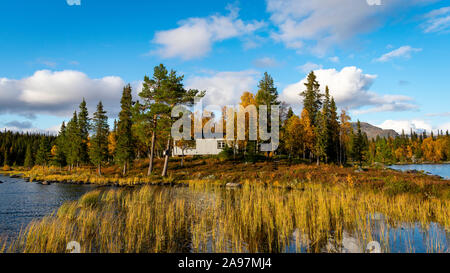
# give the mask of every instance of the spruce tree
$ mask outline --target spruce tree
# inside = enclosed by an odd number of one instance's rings
[[[66,134],[66,129],[65,122],[63,122],[60,129],[58,136],[56,140],[56,155],[54,156],[54,160],[53,164],[56,166],[62,167],[62,166],[66,165],[66,153],[68,144],[68,140]]]
[[[321,108],[322,102],[321,100],[322,96],[320,93],[320,84],[319,84],[313,71],[308,75],[306,84],[304,84],[307,89],[299,94],[303,97],[303,103],[304,109],[306,109],[309,115],[309,118],[313,126],[317,126],[317,117],[319,112]]]
[[[33,161],[31,145],[32,144],[28,144],[26,150],[24,163],[24,167],[28,168],[32,168],[34,164]]]
[[[100,101],[97,106],[97,109],[93,117],[93,134],[90,147],[90,157],[91,161],[98,169],[98,174],[102,176],[101,168],[103,163],[107,161],[108,157],[108,137],[109,131],[108,118],[103,108],[102,102]]]
[[[328,138],[328,130],[327,117],[325,111],[319,111],[317,114],[317,125],[315,128],[315,134],[316,138],[315,143],[315,154],[318,166],[320,163],[321,158],[324,158],[326,163],[327,159],[327,155],[326,150],[327,152]]]
[[[78,119],[77,112],[75,111],[72,118],[67,125],[67,138],[66,157],[69,164],[70,169],[79,164],[81,159],[81,146],[82,140],[80,132],[80,128],[78,123]]]
[[[84,97],[83,99],[79,106],[80,111],[78,116],[78,120],[79,132],[81,140],[80,147],[80,159],[81,163],[89,163],[88,147],[90,124],[89,114]]]
[[[259,81],[258,86],[258,91],[255,97],[256,103],[259,105],[266,105],[268,108],[268,113],[270,113],[270,106],[273,105],[279,105],[277,88],[275,87],[273,78],[266,72],[265,71],[263,78]]]
[[[263,105],[267,106],[267,112],[268,116],[267,121],[267,130],[271,132],[271,105],[280,105],[280,102],[278,100],[278,95],[277,88],[275,87],[273,78],[265,71],[263,78],[259,81],[258,86],[258,91],[255,97],[256,103],[258,106]],[[269,152],[266,153],[269,155]]]
[[[119,114],[119,120],[117,124],[117,145],[115,153],[115,160],[117,164],[121,165],[122,169],[123,169],[122,174],[125,175],[131,163],[134,158],[134,152],[132,132],[132,89],[129,84],[124,87],[122,96],[121,101],[121,110]]]
[[[45,166],[49,163],[50,157],[51,148],[47,138],[44,136],[42,137],[41,138],[39,148],[36,155],[36,164],[40,166]]]
[[[339,162],[338,154],[339,156],[339,140],[340,128],[339,119],[337,111],[337,107],[335,101],[332,96],[329,107],[329,112],[327,116],[328,120],[327,119],[328,131],[328,145],[327,150],[328,160],[334,162]],[[328,86],[327,89],[328,91]]]
[[[365,138],[362,132],[361,127],[360,121],[358,119],[357,126],[357,132],[355,136],[354,134],[353,144],[352,148],[353,158],[354,161],[358,162],[359,166],[362,167],[362,163],[364,159],[364,153],[366,149],[366,143]]]

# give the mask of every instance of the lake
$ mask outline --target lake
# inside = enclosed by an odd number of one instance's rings
[[[6,236],[9,238],[13,238],[17,236],[18,232],[34,219],[38,219],[50,214],[59,207],[66,201],[79,199],[83,194],[93,189],[96,186],[86,186],[62,184],[42,185],[35,183],[28,183],[21,179],[12,178],[0,175],[0,179],[3,183],[0,186],[0,236]]]
[[[389,167],[396,170],[406,171],[409,170],[415,170],[422,171],[430,173],[434,175],[438,175],[445,178],[446,179],[450,179],[450,164],[412,164],[408,165],[393,165]]]
[[[380,241],[382,252],[448,252],[450,237],[449,231],[431,218],[418,223],[403,212],[407,204],[411,205],[410,212],[415,210],[415,202],[406,202],[394,208],[403,207],[399,212],[390,210],[391,200],[382,200],[376,195],[362,196],[351,190],[344,189],[340,192],[318,190],[314,184],[309,190],[297,191],[258,188],[229,190],[220,188],[176,188],[156,186],[132,190],[114,189],[103,193],[118,192],[115,196],[129,200],[137,199],[127,207],[129,214],[111,216],[109,223],[125,220],[124,215],[137,215],[137,211],[144,212],[139,220],[129,222],[131,230],[143,230],[143,238],[153,238],[152,230],[158,230],[163,233],[160,252],[289,252],[364,252],[369,241]],[[0,180],[4,182],[0,187],[0,236],[16,237],[19,231],[34,219],[38,219],[50,214],[68,200],[77,200],[85,193],[95,189],[95,186],[56,184],[47,186],[34,183],[27,183],[23,180],[0,176]],[[163,238],[175,238],[177,242],[172,248],[164,249],[168,241]],[[114,239],[129,233],[124,231],[111,233]],[[369,204],[373,204],[380,212],[368,210]],[[329,209],[330,204],[338,205],[335,209]],[[117,242],[125,242],[131,238],[124,238]],[[102,221],[105,219],[93,218],[94,221]],[[310,194],[312,190],[317,190],[317,194]],[[166,218],[166,214],[178,216]],[[162,221],[163,218],[177,221]],[[101,222],[95,222],[96,227],[100,226]],[[112,196],[103,200],[113,200]],[[128,225],[118,225],[124,229]],[[266,209],[268,203],[272,209]],[[319,223],[311,222],[312,218]],[[150,228],[143,228],[147,224]],[[138,243],[131,243],[132,247]]]

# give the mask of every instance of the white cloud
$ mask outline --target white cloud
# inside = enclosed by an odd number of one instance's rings
[[[114,115],[118,112],[120,98],[125,83],[120,77],[110,76],[97,79],[90,78],[82,72],[69,70],[61,71],[40,70],[35,72],[32,76],[21,79],[16,79],[0,78],[0,113],[11,113],[23,115],[23,116],[39,114],[48,114],[62,116],[68,116],[76,109],[83,97],[87,100],[89,106],[93,109],[99,100],[103,102],[106,110],[110,112],[109,114]]]
[[[308,73],[315,70],[322,69],[322,65],[317,64],[309,62],[305,63],[305,64],[298,67],[302,72],[307,73]]]
[[[450,116],[450,112],[443,112],[439,113],[431,113],[426,115],[426,116],[433,117],[446,117]]]
[[[307,1],[289,0],[267,0],[267,10],[271,15],[270,19],[276,26],[278,30],[271,35],[275,40],[283,42],[289,48],[293,48],[299,52],[303,51],[305,47],[310,50],[319,55],[324,55],[329,47],[340,44],[349,40],[360,34],[368,32],[382,25],[386,18],[402,9],[418,4],[428,4],[436,0],[389,0],[383,1],[382,5],[369,5],[366,0],[311,0]]]
[[[278,63],[274,58],[266,57],[265,57],[258,59],[254,60],[253,65],[259,68],[266,68],[275,67],[279,64]]]
[[[431,125],[427,122],[423,120],[387,120],[382,123],[383,124],[377,125],[377,126],[383,129],[391,129],[395,130],[395,131],[400,134],[403,130],[406,134],[409,134],[411,129],[416,132],[421,132],[425,130],[429,132],[434,129],[432,125]]]
[[[450,133],[450,122],[446,122],[448,123],[445,123],[439,126],[438,129],[443,131],[444,132],[449,131]]]
[[[0,127],[1,132],[2,131],[7,130],[5,131],[20,132],[26,133],[25,132],[33,133],[46,134],[57,135],[60,129],[61,125],[62,124],[60,124],[44,129],[43,129],[35,127],[25,128],[18,126],[10,126]]]
[[[66,0],[67,4],[71,6],[75,5],[80,6],[81,4],[81,0]]]
[[[387,53],[376,59],[373,61],[380,62],[386,62],[391,60],[395,58],[405,58],[407,59],[411,57],[411,53],[419,52],[423,50],[420,48],[413,48],[410,46],[403,46],[399,48]]]
[[[339,63],[340,61],[339,57],[335,56],[334,57],[330,57],[329,59],[330,61],[335,63]]]
[[[437,9],[430,12],[425,15],[426,20],[427,19],[426,23],[423,24],[424,31],[425,33],[440,32],[448,32],[450,28],[450,7],[442,7],[444,8]]]
[[[238,9],[229,6],[230,13],[226,16],[220,15],[213,15],[206,18],[192,18],[179,22],[180,26],[174,29],[164,31],[160,31],[156,33],[152,42],[161,46],[154,52],[165,58],[170,58],[179,57],[185,60],[188,60],[205,56],[211,50],[213,43],[228,39],[250,35],[265,25],[263,22],[255,21],[247,23],[238,18]],[[247,40],[245,47],[251,48],[252,44],[251,40]]]
[[[366,106],[366,109],[355,111],[355,113],[364,113],[388,111],[402,111],[416,109],[416,105],[412,104],[412,98],[406,96],[396,95],[380,95],[369,90],[377,77],[376,75],[364,74],[362,70],[353,66],[351,67],[345,67],[340,71],[333,69],[317,69],[314,72],[321,87],[322,92],[324,92],[325,86],[329,86],[331,94],[339,107],[351,109],[359,109]],[[299,94],[305,90],[306,77],[295,84],[287,86],[280,95],[281,99],[290,104],[300,106],[302,98]]]
[[[240,97],[244,91],[251,91],[256,86],[257,78],[260,74],[259,72],[252,70],[245,70],[247,71],[229,72],[219,72],[212,75],[191,77],[186,80],[186,87],[189,88],[202,90],[206,90],[205,103],[223,106],[228,105],[235,105],[240,102]]]

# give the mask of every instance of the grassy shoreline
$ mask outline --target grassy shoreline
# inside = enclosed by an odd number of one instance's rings
[[[7,252],[46,253],[65,252],[66,243],[75,240],[81,243],[81,252],[111,252],[115,253],[158,252],[285,252],[288,248],[295,252],[342,252],[344,238],[350,234],[362,246],[376,238],[380,240],[385,252],[392,251],[392,240],[400,240],[389,231],[401,228],[410,228],[418,224],[424,231],[436,223],[445,232],[450,232],[450,199],[427,198],[408,193],[395,195],[338,184],[320,184],[312,182],[303,182],[301,188],[291,190],[261,187],[245,180],[240,190],[230,190],[214,187],[207,183],[191,185],[187,188],[177,188],[142,186],[133,190],[121,189],[95,190],[86,194],[77,201],[64,203],[54,214],[32,222],[6,250]],[[427,252],[444,252],[449,250],[445,246],[430,239],[427,243]],[[407,251],[414,251],[414,246],[409,244]]]
[[[98,177],[93,170],[82,168],[70,172],[52,168],[16,169],[6,174],[21,174],[31,177],[31,181],[42,179],[61,181],[71,180],[100,185],[117,185],[122,187],[96,189],[84,195],[77,201],[64,203],[54,214],[32,222],[10,246],[0,240],[0,252],[65,252],[66,243],[75,240],[82,243],[82,252],[281,252],[289,249],[298,252],[342,251],[344,238],[350,236],[363,245],[378,235],[386,252],[392,248],[392,231],[404,226],[413,227],[417,225],[426,232],[435,224],[444,232],[450,232],[450,181],[420,173],[409,173],[383,168],[366,168],[362,171],[356,168],[325,165],[290,164],[286,162],[254,163],[239,163],[192,160],[183,167],[172,164],[171,176],[164,179],[154,176],[148,177],[140,175],[146,162],[136,164],[129,177],[120,177],[112,168],[107,170],[104,177]],[[427,251],[434,252],[449,251],[439,242],[427,242]],[[379,214],[387,219],[382,224],[371,216]],[[239,185],[239,189],[227,189],[227,183]],[[171,187],[151,187],[156,185],[165,185]]]

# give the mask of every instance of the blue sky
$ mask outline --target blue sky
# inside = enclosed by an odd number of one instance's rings
[[[302,0],[190,1],[49,0],[31,1],[2,1],[0,12],[0,129],[56,131],[62,120],[67,120],[82,98],[86,97],[91,110],[101,99],[113,118],[118,109],[121,89],[129,81],[137,91],[143,76],[152,72],[154,66],[160,63],[185,75],[186,87],[208,90],[206,102],[224,105],[236,104],[243,91],[256,92],[256,84],[266,70],[275,78],[281,99],[293,106],[297,113],[301,107],[301,100],[298,94],[303,90],[302,81],[310,70],[315,70],[321,84],[329,86],[340,107],[349,110],[353,118],[398,131],[413,129],[450,129],[450,88],[447,82],[450,56],[450,8],[448,2],[433,0]]]

